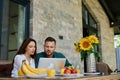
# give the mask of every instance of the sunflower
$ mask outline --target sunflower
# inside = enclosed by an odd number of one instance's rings
[[[90,50],[92,48],[92,44],[90,42],[87,38],[83,38],[82,40],[81,38],[80,45],[80,49],[85,50],[83,51]]]
[[[94,35],[92,35],[88,37],[89,41],[91,41],[91,43],[93,43],[98,44],[99,42],[98,38]]]
[[[76,48],[77,49],[75,49],[77,53],[78,51],[81,55],[81,60],[83,60],[84,59],[92,53],[94,54],[96,58],[100,58],[100,56],[99,52],[95,51],[97,46],[99,42],[98,38],[94,35],[91,35],[83,38],[78,42],[74,43],[74,44]]]
[[[73,44],[77,47],[76,48],[75,51],[78,52],[80,52],[80,49],[79,42],[77,42]]]

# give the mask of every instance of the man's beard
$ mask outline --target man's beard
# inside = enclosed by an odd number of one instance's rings
[[[46,53],[48,57],[52,56],[53,54],[53,52],[47,51],[47,53]]]

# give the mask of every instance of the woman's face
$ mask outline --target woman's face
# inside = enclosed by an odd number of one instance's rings
[[[35,46],[36,46],[34,41],[32,41],[27,45],[26,50],[25,54],[26,53],[30,55],[33,55],[35,52]]]

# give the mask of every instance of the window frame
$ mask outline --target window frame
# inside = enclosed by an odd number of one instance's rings
[[[85,4],[82,2],[82,14],[83,28],[83,37],[85,37],[93,34],[97,36],[99,40],[99,44],[100,44],[100,38],[99,34],[100,34],[99,30],[99,26],[98,23],[92,15]],[[84,61],[84,71],[87,72],[87,68],[86,59]],[[96,49],[99,53],[100,51],[100,49],[101,49],[99,45],[98,47]],[[95,26],[91,26],[91,24],[95,23],[93,24],[95,24]],[[97,59],[97,61],[100,61],[100,59]],[[89,22],[93,22],[94,23],[91,23]],[[93,21],[90,21],[91,20]],[[100,54],[101,54],[102,53],[100,53]]]
[[[0,0],[0,11],[1,9],[0,16],[0,34],[2,31],[2,17],[3,5],[3,0]],[[2,47],[1,40],[1,33],[0,36],[0,53],[1,51],[1,45]],[[0,54],[0,56],[1,56],[1,55]]]

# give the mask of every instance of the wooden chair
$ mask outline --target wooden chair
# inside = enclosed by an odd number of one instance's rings
[[[0,60],[0,77],[10,77],[11,76],[12,66],[12,61],[4,60]]]
[[[108,65],[109,64],[107,64],[103,62],[97,62],[96,65],[97,71],[100,72],[104,73],[104,75],[108,75],[113,72]]]

